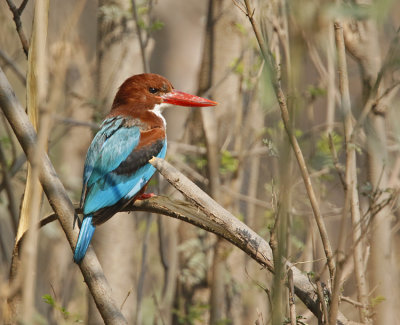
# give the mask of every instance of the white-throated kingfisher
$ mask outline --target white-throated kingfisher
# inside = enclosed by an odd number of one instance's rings
[[[147,73],[133,76],[129,78],[121,85],[114,99],[110,113],[106,117],[88,149],[83,174],[83,186],[80,204],[84,215],[78,239],[74,253],[74,260],[77,264],[84,258],[96,226],[102,224],[127,205],[140,198],[145,198],[144,191],[147,184],[156,170],[148,161],[154,156],[164,158],[166,154],[167,143],[166,134],[166,122],[160,112],[165,104],[196,107],[216,106],[216,102],[175,90],[169,81],[160,75]]]

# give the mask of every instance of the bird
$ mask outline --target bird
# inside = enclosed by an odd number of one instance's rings
[[[123,82],[116,94],[109,113],[104,119],[87,152],[83,174],[83,182],[80,206],[83,212],[83,218],[73,257],[75,263],[80,263],[85,255],[96,227],[105,222],[126,206],[139,199],[146,199],[154,194],[144,194],[148,182],[155,172],[155,168],[148,161],[153,157],[165,158],[167,146],[166,129],[166,121],[161,113],[165,106],[172,105],[192,107],[204,107],[218,105],[214,101],[179,91],[174,89],[170,81],[160,75],[151,73],[145,73],[132,76]]]

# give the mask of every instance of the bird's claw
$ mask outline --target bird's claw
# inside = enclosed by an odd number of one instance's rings
[[[155,196],[155,194],[153,193],[144,193],[140,195],[135,199],[138,200],[145,200]]]

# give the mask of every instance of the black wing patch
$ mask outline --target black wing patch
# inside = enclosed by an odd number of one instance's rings
[[[157,140],[149,145],[148,145],[132,151],[131,154],[112,172],[118,175],[130,175],[134,173],[139,169],[148,163],[148,162],[153,156],[157,156],[162,149],[165,143],[165,140]]]

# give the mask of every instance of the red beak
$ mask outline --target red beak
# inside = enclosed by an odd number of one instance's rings
[[[213,101],[200,97],[186,93],[174,90],[172,90],[172,91],[164,95],[160,96],[163,100],[163,102],[171,104],[180,106],[197,107],[202,107],[213,106],[217,105],[217,102]]]

